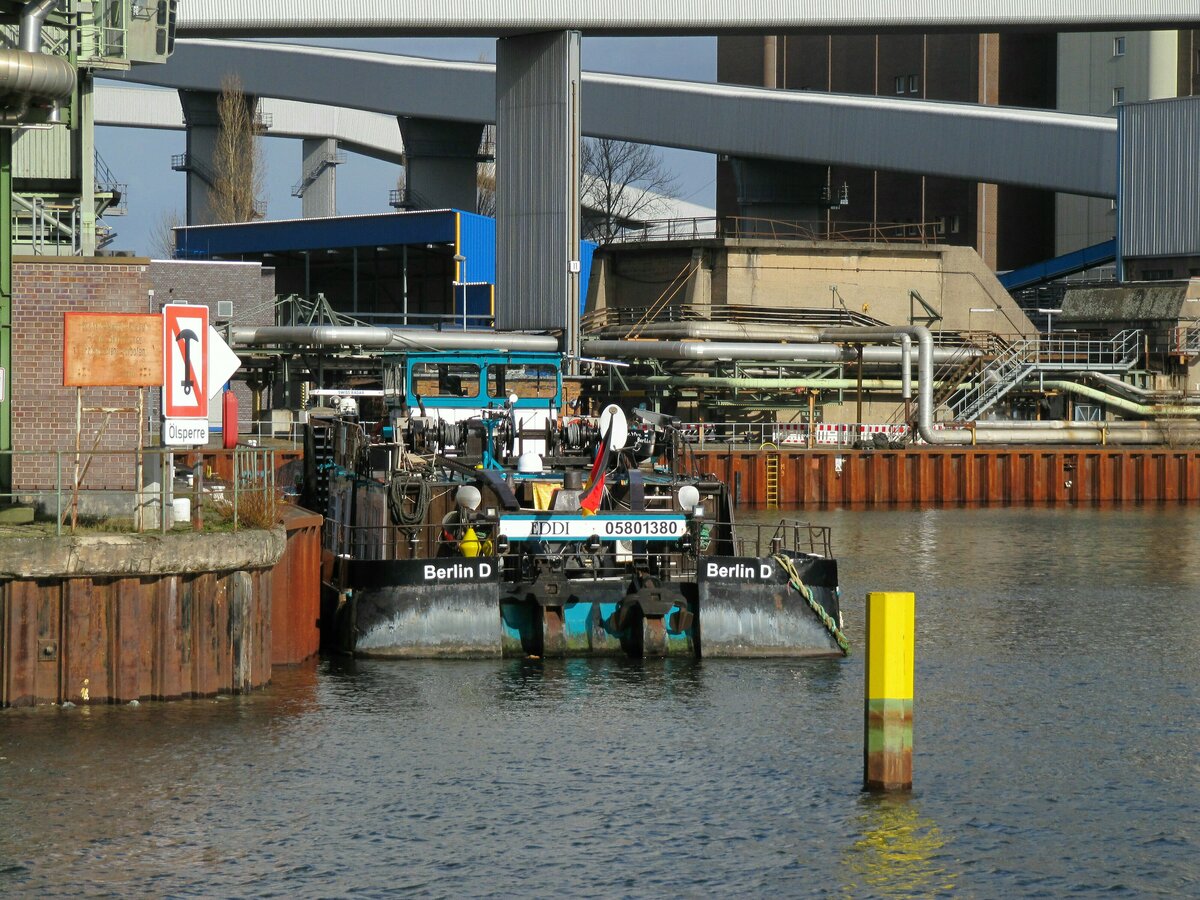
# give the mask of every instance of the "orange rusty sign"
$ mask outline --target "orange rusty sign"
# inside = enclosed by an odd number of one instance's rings
[[[112,313],[75,313],[64,313],[63,386],[116,386],[125,387],[160,386],[163,380],[162,316],[152,314]]]

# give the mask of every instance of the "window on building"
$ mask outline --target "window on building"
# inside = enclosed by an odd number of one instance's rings
[[[899,95],[905,93],[905,88],[906,80],[905,76],[897,76],[895,79],[895,92]]]
[[[1125,36],[1118,36],[1113,38],[1113,57],[1119,57],[1124,56],[1126,51],[1126,40]]]
[[[949,217],[948,226],[950,233],[955,234],[959,233],[961,226],[960,218],[957,214]]]
[[[920,82],[919,76],[915,74],[908,75],[908,93],[915,94],[919,92]]]
[[[1122,105],[1125,101],[1125,87],[1115,87],[1113,90],[1113,106],[1117,106]]]
[[[1117,208],[1117,203],[1115,197],[1110,200],[1110,212],[1115,212]]]
[[[1169,268],[1161,269],[1147,269],[1142,271],[1142,280],[1148,281],[1167,280],[1171,280],[1174,276],[1174,270]]]

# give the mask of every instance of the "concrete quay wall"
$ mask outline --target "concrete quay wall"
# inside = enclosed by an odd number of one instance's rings
[[[0,540],[0,706],[25,706],[52,703],[109,703],[151,699],[166,700],[249,691],[269,683],[273,665],[298,663],[318,651],[320,516],[299,511],[286,514],[284,524],[270,531],[245,531],[233,534],[93,535]]]

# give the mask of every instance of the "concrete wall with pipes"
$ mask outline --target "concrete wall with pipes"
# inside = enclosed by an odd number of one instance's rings
[[[589,293],[589,311],[608,308],[649,308],[677,286],[681,274],[684,281],[667,305],[690,305],[695,313],[719,315],[722,305],[768,308],[846,309],[892,324],[924,323],[929,313],[909,295],[914,290],[942,319],[929,324],[932,331],[986,331],[1004,334],[1033,334],[1036,329],[972,248],[951,246],[715,239],[695,242],[655,242],[611,245],[597,252]]]

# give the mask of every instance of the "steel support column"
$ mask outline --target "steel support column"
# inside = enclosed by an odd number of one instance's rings
[[[496,327],[501,330],[561,330],[563,349],[578,356],[579,284],[579,251],[580,33],[570,31],[501,38],[497,43],[496,115],[497,127],[497,294]]]
[[[78,130],[80,145],[80,217],[78,234],[74,237],[80,256],[95,256],[97,245],[96,228],[97,224],[95,168],[95,117],[94,84],[91,74],[80,71],[78,78],[79,125]]]

